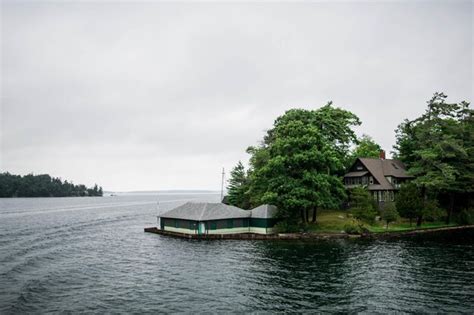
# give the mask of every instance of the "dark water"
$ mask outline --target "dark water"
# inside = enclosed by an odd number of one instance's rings
[[[156,213],[155,205],[156,197],[143,195],[102,198],[14,199],[0,199],[0,313],[91,312],[95,313],[126,312],[140,313],[153,311],[190,313],[195,312],[300,311],[309,312],[319,311],[362,312],[455,312],[474,313],[474,246],[469,239],[417,241],[348,241],[338,240],[321,242],[215,241],[201,241],[176,239],[142,232],[144,227],[154,225]],[[161,209],[165,210],[191,199],[217,201],[218,195],[168,195],[161,197]]]

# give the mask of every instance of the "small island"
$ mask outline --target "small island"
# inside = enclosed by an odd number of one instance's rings
[[[23,197],[70,197],[103,196],[103,189],[96,184],[92,187],[89,188],[82,184],[76,185],[63,179],[52,177],[47,174],[36,175],[30,174],[24,176],[7,173],[0,173],[0,198]]]
[[[356,114],[341,108],[333,107],[331,102],[317,110],[299,109],[290,109],[277,118],[258,146],[248,147],[247,152],[250,156],[247,170],[241,161],[232,169],[228,187],[228,194],[222,202],[234,207],[232,215],[222,218],[219,212],[209,220],[196,219],[187,213],[179,217],[172,216],[179,208],[164,214],[161,226],[146,231],[203,238],[288,238],[302,238],[326,235],[332,236],[365,235],[380,233],[400,234],[415,231],[454,230],[474,224],[474,209],[472,197],[474,193],[474,134],[473,111],[467,102],[446,103],[447,96],[442,93],[436,93],[428,102],[426,112],[414,120],[405,120],[399,125],[395,135],[396,141],[392,159],[387,159],[385,152],[370,136],[357,137],[353,128],[362,124]],[[274,224],[262,236],[252,230],[252,211],[263,205],[270,205],[276,209],[270,218]],[[251,223],[241,223],[240,213],[246,209]],[[247,230],[237,230],[234,226],[245,226]],[[204,213],[199,210],[189,212]]]
[[[386,159],[384,150],[369,136],[357,137],[353,129],[361,124],[359,117],[345,109],[333,107],[331,102],[317,110],[299,109],[290,109],[277,118],[259,145],[247,148],[250,157],[247,170],[240,161],[231,172],[228,189],[227,203],[243,209],[250,209],[262,204],[272,204],[278,208],[277,217],[282,221],[276,225],[276,229],[283,233],[303,232],[308,233],[337,233],[360,234],[392,231],[396,232],[427,228],[440,228],[474,224],[474,207],[472,197],[474,193],[474,130],[473,111],[467,102],[449,103],[445,94],[436,92],[427,102],[426,112],[414,119],[401,121],[395,132],[396,143],[394,147],[392,159]]]

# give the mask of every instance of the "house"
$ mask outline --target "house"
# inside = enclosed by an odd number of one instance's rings
[[[262,234],[269,234],[273,233],[273,228],[277,221],[274,217],[276,213],[276,207],[268,205],[263,205],[251,210],[244,210],[237,207],[228,205],[221,203],[199,203],[189,202],[168,211],[158,216],[158,227],[160,230],[190,235],[229,234],[251,233]]]
[[[344,183],[347,189],[350,189],[357,186],[363,186],[367,188],[381,209],[386,201],[395,201],[397,191],[399,190],[401,184],[413,178],[413,177],[408,174],[404,165],[401,161],[393,159],[385,159],[385,152],[381,150],[379,158],[358,158],[350,168],[348,173],[344,174]]]

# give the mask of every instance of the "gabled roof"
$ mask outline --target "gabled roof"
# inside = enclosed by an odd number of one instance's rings
[[[265,204],[251,210],[251,217],[254,218],[274,218],[277,212],[277,208],[276,207],[272,205]]]
[[[367,158],[358,158],[358,159],[372,175],[379,184],[369,185],[369,189],[390,190],[394,189],[393,185],[386,179],[386,176],[391,176],[399,178],[413,178],[408,174],[404,165],[401,161],[397,160],[389,159]],[[345,177],[354,177],[356,173],[362,173],[358,176],[363,176],[362,172],[351,172],[345,175]]]
[[[234,206],[231,206],[220,203],[198,203],[188,202],[178,207],[163,213],[159,216],[163,218],[168,218],[188,220],[198,221],[215,220],[237,218],[242,218],[249,217],[251,213],[250,211],[244,210]]]

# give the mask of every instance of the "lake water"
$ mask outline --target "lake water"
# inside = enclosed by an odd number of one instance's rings
[[[0,313],[91,312],[95,313],[112,312],[229,312],[267,311],[342,312],[455,312],[474,313],[474,248],[472,237],[447,241],[443,240],[365,241],[357,240],[307,241],[206,241],[178,239],[143,232],[143,227],[154,226],[156,222],[156,195],[129,195],[113,197],[93,198],[48,198],[0,199]],[[160,195],[160,210],[164,211],[190,200],[218,201],[219,195],[175,195]]]

